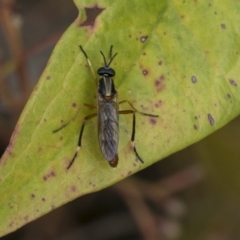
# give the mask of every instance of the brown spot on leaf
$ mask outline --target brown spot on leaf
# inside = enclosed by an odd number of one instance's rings
[[[154,104],[156,108],[158,108],[162,105],[162,101],[160,100]]]
[[[143,105],[142,103],[141,105],[140,105],[142,110],[144,111],[142,112],[148,112],[149,111],[148,107]]]
[[[157,121],[155,118],[150,118],[149,120],[150,124],[155,125],[156,125]]]
[[[11,221],[8,225],[9,227],[13,227],[14,223],[12,222]]]
[[[215,121],[211,114],[208,114],[208,119],[211,125],[214,125]]]
[[[197,82],[197,78],[194,76],[192,76],[191,79],[192,83],[196,83]]]
[[[164,75],[161,75],[160,78],[161,82],[162,81],[165,79]]]
[[[72,105],[74,108],[78,105],[76,103],[72,103]]]
[[[104,10],[106,9],[104,8],[100,8],[96,3],[96,5],[90,8],[85,8],[86,16],[86,20],[82,23],[80,24],[81,28],[83,26],[87,26],[94,27],[96,18],[97,18],[100,13]]]
[[[147,34],[146,36],[142,36],[140,39],[140,40],[142,43],[147,41],[148,37]]]
[[[55,173],[52,171],[49,173],[48,173],[43,176],[43,180],[46,181],[50,178],[53,177],[55,177]]]
[[[76,192],[76,186],[72,186],[71,189],[72,192]]]
[[[88,183],[93,187],[96,187],[96,184],[91,182]]]
[[[227,96],[227,98],[231,99],[231,94],[228,93]]]
[[[159,77],[160,78],[155,81],[155,85],[157,89],[157,92],[159,92],[163,90],[165,86],[164,83],[163,83],[165,79],[164,75],[162,75]]]
[[[226,28],[226,26],[223,22],[221,25],[221,28],[225,30]]]
[[[236,87],[237,87],[237,84],[234,79],[229,79],[230,84]]]
[[[161,59],[158,63],[159,66],[161,66],[163,62]]]
[[[198,127],[199,126],[195,125],[193,126],[196,131],[198,128]]]
[[[145,69],[143,70],[142,71],[143,75],[147,75],[148,73],[149,72]]]
[[[50,78],[52,77],[48,75],[46,78],[48,80],[52,79]]]
[[[33,194],[31,194],[31,198],[34,199],[35,197],[35,195]]]

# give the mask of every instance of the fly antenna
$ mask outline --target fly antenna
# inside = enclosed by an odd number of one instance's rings
[[[112,57],[112,53],[113,45],[111,45],[110,47],[110,51],[109,53],[110,55],[109,56],[111,60]]]
[[[102,51],[99,52],[102,54],[104,61],[105,67],[107,67],[108,69],[109,66],[106,61],[106,59]]]
[[[111,63],[118,53],[114,54],[114,55],[110,60],[107,66],[109,67]]]
[[[113,46],[112,44],[110,47],[110,58],[109,63],[106,62],[106,58],[102,51],[100,51],[101,55],[103,56],[105,67],[108,68],[113,60],[116,56],[118,53],[114,54],[114,56],[112,56],[112,52]]]
[[[110,59],[108,64],[108,68],[109,67],[111,63],[117,54],[117,52],[112,58],[112,54],[113,44],[112,46],[111,44],[109,53],[110,55]]]

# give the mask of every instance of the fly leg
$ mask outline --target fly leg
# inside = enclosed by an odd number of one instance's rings
[[[125,110],[117,112],[120,114],[133,114],[132,130],[131,140],[131,144],[133,148],[133,150],[136,156],[139,160],[140,162],[144,163],[144,162],[140,156],[139,155],[136,149],[135,144],[135,125],[136,127],[135,114],[136,112],[133,110]]]
[[[119,104],[126,103],[128,103],[134,111],[138,113],[146,116],[154,117],[158,117],[160,116],[146,113],[139,111],[127,100],[122,100],[124,101],[120,101]]]
[[[57,129],[53,130],[53,133],[55,133],[61,130],[67,126],[73,121],[74,121],[80,111],[81,107],[77,110],[77,111],[75,115],[67,122]],[[96,107],[92,105],[88,104],[83,104],[84,106],[88,106],[87,107],[96,109]]]
[[[138,153],[138,152],[135,146],[135,132],[136,122],[136,118],[135,114],[138,113],[146,116],[155,117],[160,117],[157,115],[155,115],[142,112],[138,111],[128,100],[124,100],[119,102],[119,104],[121,104],[126,102],[134,109],[132,110],[126,110],[118,111],[119,114],[132,114],[133,116],[132,127],[131,144],[133,148],[133,150],[136,156],[139,160],[140,162],[144,163],[143,159],[142,159]]]
[[[85,123],[89,120],[97,116],[97,114],[95,113],[90,115],[89,115],[84,118],[81,128],[79,137],[78,141],[78,145],[74,155],[70,163],[67,168],[68,170],[72,165],[73,163],[76,158],[81,147],[81,143],[83,131],[85,126]]]
[[[96,86],[98,86],[98,83],[97,78],[95,74],[90,60],[86,53],[83,49],[81,45],[79,46],[84,55],[89,66],[94,77]]]

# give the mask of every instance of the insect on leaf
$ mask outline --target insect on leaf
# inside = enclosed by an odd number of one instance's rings
[[[82,195],[104,188],[205,137],[226,124],[240,113],[240,64],[239,15],[240,3],[232,0],[226,1],[176,1],[128,1],[128,6],[119,1],[98,0],[100,1],[74,0],[80,12],[78,17],[68,29],[56,46],[49,61],[18,122],[7,149],[0,162],[0,236],[8,233],[60,206]],[[107,58],[110,44],[118,54],[111,64],[116,73],[114,80],[118,93],[119,101],[127,100],[139,111],[160,116],[157,118],[136,114],[136,126],[135,145],[144,162],[138,161],[130,143],[132,130],[132,114],[120,115],[119,121],[120,135],[118,151],[119,161],[117,168],[111,168],[102,155],[98,145],[97,128],[97,119],[93,118],[86,122],[82,140],[82,146],[74,163],[68,171],[67,168],[76,150],[81,125],[85,116],[97,112],[91,105],[96,106],[96,95],[97,91],[94,78],[78,45],[82,45],[92,63],[95,72],[104,64],[99,50],[103,51]],[[52,132],[74,118],[69,125],[56,133]],[[120,105],[120,110],[133,109],[125,103]]]

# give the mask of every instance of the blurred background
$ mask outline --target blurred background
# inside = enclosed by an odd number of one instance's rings
[[[133,239],[156,240],[240,240],[240,234],[240,121],[239,117],[225,127],[200,142],[172,155],[167,158],[115,185],[99,192],[87,195],[79,198],[26,225],[15,232],[1,238],[5,240],[51,239],[112,240],[128,240]],[[67,28],[77,18],[78,12],[73,2],[68,0],[0,0],[0,150],[2,154],[8,144],[11,134],[23,108],[47,63],[54,46]]]

